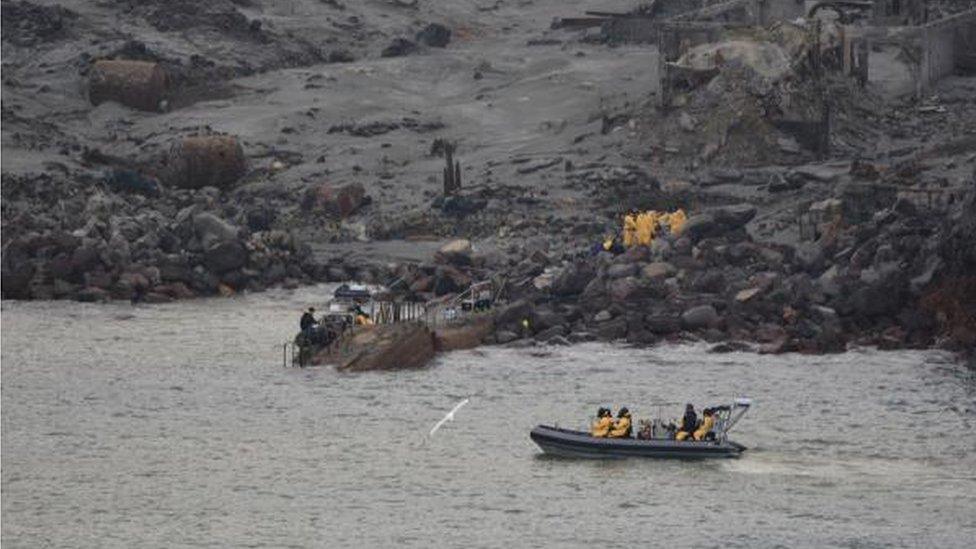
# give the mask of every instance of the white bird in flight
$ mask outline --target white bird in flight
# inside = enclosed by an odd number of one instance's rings
[[[442,425],[448,421],[453,421],[455,413],[462,407],[469,402],[469,398],[465,398],[465,399],[458,403],[450,412],[446,414],[444,418],[437,422],[430,431],[428,436],[432,436]]]

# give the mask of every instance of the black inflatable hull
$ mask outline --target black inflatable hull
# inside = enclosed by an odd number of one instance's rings
[[[539,425],[530,432],[531,439],[547,454],[561,457],[595,459],[648,458],[668,458],[691,459],[720,458],[736,458],[747,448],[730,440],[723,443],[689,441],[655,440],[595,438],[584,432]]]

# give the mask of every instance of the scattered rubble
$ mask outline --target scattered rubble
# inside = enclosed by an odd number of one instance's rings
[[[259,0],[206,3],[115,0],[77,8],[21,1],[3,4],[4,76],[3,297],[9,299],[144,300],[150,303],[339,279],[389,283],[420,301],[453,295],[482,279],[505,277],[508,304],[485,332],[409,337],[424,356],[435,349],[486,340],[501,344],[561,344],[598,339],[641,345],[683,340],[723,341],[714,351],[833,352],[858,344],[898,347],[973,346],[973,134],[976,104],[970,54],[960,46],[935,43],[946,29],[971,36],[972,6],[963,2],[933,2],[927,20],[908,2],[891,19],[869,18],[856,5],[811,16],[800,4],[770,2],[761,14],[750,1],[709,4],[659,1],[624,13],[595,13],[509,38],[512,45],[536,44],[529,57],[484,47],[493,35],[431,6],[345,5],[333,2],[284,7]],[[628,209],[689,212],[684,231],[616,255],[600,248]],[[593,72],[625,53],[607,44],[654,44],[640,55],[658,55],[659,69],[638,94],[621,92],[640,73],[620,75],[628,66]],[[390,240],[431,242],[431,253],[421,259],[321,252],[321,245]],[[529,4],[462,13],[479,24],[526,12],[547,23],[552,7]],[[891,94],[884,72],[909,75],[906,96]],[[103,28],[120,17],[133,29]],[[354,84],[362,98],[335,91]]]

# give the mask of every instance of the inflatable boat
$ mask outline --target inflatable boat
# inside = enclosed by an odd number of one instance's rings
[[[530,437],[542,450],[545,454],[568,458],[606,459],[613,458],[672,458],[691,459],[714,458],[737,458],[746,450],[745,446],[728,439],[727,434],[752,403],[749,399],[740,398],[731,406],[723,406],[715,426],[712,440],[702,441],[677,441],[672,438],[607,438],[593,437],[587,432],[573,430],[544,425],[540,425],[531,430]]]

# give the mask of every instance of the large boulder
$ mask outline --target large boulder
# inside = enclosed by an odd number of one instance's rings
[[[584,290],[595,275],[591,265],[587,262],[569,264],[563,268],[554,278],[550,287],[550,292],[556,296],[568,296],[577,295],[584,291]]]
[[[680,331],[682,325],[681,318],[675,315],[663,314],[647,315],[644,319],[644,325],[647,330],[655,334],[663,335],[675,333]]]
[[[108,301],[112,298],[109,292],[99,287],[85,287],[77,292],[74,297],[76,301],[85,302],[103,302]]]
[[[74,272],[79,274],[87,272],[101,266],[100,250],[93,242],[89,242],[78,247],[72,252],[71,261],[71,267]]]
[[[683,327],[687,329],[698,329],[713,328],[719,325],[721,320],[715,308],[710,305],[700,305],[686,310],[681,316],[681,322]]]
[[[312,362],[326,362],[338,360],[340,370],[351,371],[406,369],[413,369],[425,366],[434,358],[436,350],[434,336],[426,326],[412,323],[402,323],[377,326],[362,330],[348,342],[349,354],[341,357],[320,356],[315,358]]]
[[[724,226],[725,230],[733,230],[745,225],[753,219],[757,213],[757,208],[749,204],[737,204],[737,205],[721,207],[713,210],[718,222]]]
[[[511,327],[518,331],[520,322],[524,319],[529,319],[534,322],[534,308],[532,304],[525,300],[519,300],[511,303],[498,311],[495,317],[496,324],[500,327]]]
[[[100,259],[107,267],[123,267],[128,265],[131,259],[131,252],[128,240],[119,232],[115,232],[109,240],[108,245],[100,254]]]
[[[607,277],[611,279],[618,279],[637,275],[639,268],[636,263],[623,263],[611,265],[607,271]]]
[[[240,229],[211,213],[207,212],[203,212],[193,216],[192,221],[194,230],[202,245],[206,248],[211,246],[216,243],[237,240],[240,234]]]
[[[457,217],[462,217],[472,215],[484,209],[487,205],[487,200],[477,198],[463,195],[454,195],[445,197],[439,197],[433,202],[433,206],[440,209],[443,213]]]
[[[598,338],[605,341],[611,341],[625,338],[628,332],[628,323],[626,318],[619,317],[609,321],[601,323],[595,327],[595,333]]]
[[[683,237],[687,237],[693,241],[697,241],[706,237],[718,235],[720,232],[718,223],[714,214],[706,212],[693,215],[689,218],[683,227],[681,233]]]
[[[435,254],[435,261],[442,263],[447,263],[457,265],[468,265],[471,263],[472,247],[470,240],[466,239],[458,239],[447,243],[440,248]]]
[[[810,241],[811,242],[801,242],[796,245],[794,255],[796,263],[803,269],[812,274],[820,273],[825,263],[825,259],[822,247],[818,243]]]
[[[243,267],[247,262],[247,250],[239,241],[226,241],[214,244],[205,251],[204,258],[204,264],[212,271],[216,273],[223,273]]]
[[[643,277],[652,280],[659,280],[667,278],[675,274],[675,269],[672,264],[665,262],[653,262],[643,267],[641,273]]]
[[[718,270],[709,270],[704,272],[697,274],[692,281],[691,286],[694,291],[704,293],[711,293],[718,294],[723,292],[726,287],[726,278],[722,271]]]
[[[547,342],[556,338],[565,337],[569,332],[569,328],[565,325],[556,325],[540,331],[535,334],[534,338],[538,341],[543,342]]]
[[[499,344],[504,344],[509,343],[520,338],[515,332],[508,330],[500,330],[495,333],[495,341]]]
[[[5,250],[2,266],[2,280],[0,284],[3,299],[25,299],[30,297],[30,285],[35,272],[34,266],[29,261],[8,261],[6,252]]]
[[[436,351],[443,352],[470,349],[480,346],[493,332],[494,325],[489,317],[484,317],[458,326],[453,326],[437,329],[434,335]]]
[[[401,37],[399,37],[392,40],[388,46],[382,50],[381,57],[398,57],[408,55],[417,51],[417,44],[411,41]]]
[[[303,203],[305,209],[323,212],[334,217],[343,218],[350,216],[369,201],[364,188],[359,182],[344,186],[335,186],[328,184],[323,184],[309,189],[306,193]]]
[[[447,265],[437,267],[434,277],[433,288],[435,295],[440,296],[452,293],[461,292],[467,289],[472,283],[472,279],[468,276],[457,269]]]
[[[855,313],[870,318],[894,316],[907,302],[908,286],[895,278],[890,278],[885,280],[879,280],[875,283],[857,288],[850,297],[850,303]]]
[[[535,327],[534,325],[535,330],[540,331],[546,330],[558,326],[563,326],[567,324],[567,318],[563,315],[557,312],[543,309],[544,310],[536,310],[534,315]]]
[[[431,47],[436,47],[443,48],[447,46],[451,38],[451,30],[443,25],[435,23],[431,23],[421,31],[417,33],[416,38],[418,42]]]
[[[747,204],[740,204],[731,206],[716,208],[691,216],[683,227],[681,234],[689,238],[693,241],[697,241],[703,238],[721,236],[742,227],[754,218],[757,212],[757,207]]]
[[[4,245],[0,257],[0,273],[2,273],[2,281],[0,287],[3,299],[26,299],[30,297],[31,291],[31,282],[35,274],[35,266],[30,260],[36,253],[41,236],[35,234],[28,237],[23,237],[11,240]]]
[[[618,303],[627,303],[643,297],[643,292],[644,288],[636,277],[627,277],[618,279],[611,281],[608,288],[611,300]]]

